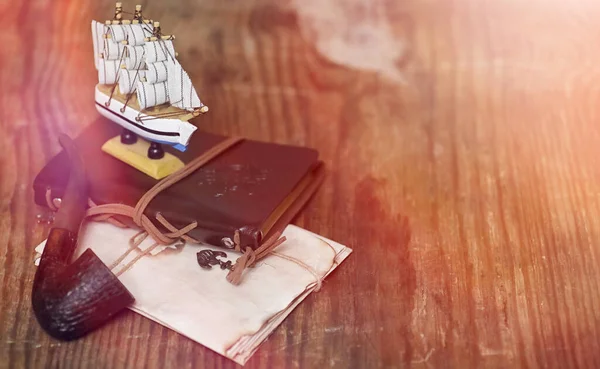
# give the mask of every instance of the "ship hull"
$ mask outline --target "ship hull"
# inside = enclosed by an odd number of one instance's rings
[[[192,124],[179,119],[165,118],[157,118],[141,113],[127,105],[122,113],[121,110],[125,105],[121,102],[115,99],[111,99],[108,105],[109,97],[96,87],[95,92],[95,96],[96,108],[101,115],[138,135],[150,141],[167,144],[172,146],[176,149],[182,151],[186,149],[192,134],[198,128]],[[141,117],[141,121],[135,118]],[[151,118],[146,120],[145,118]]]

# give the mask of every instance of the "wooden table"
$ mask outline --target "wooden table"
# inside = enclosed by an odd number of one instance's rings
[[[326,183],[294,223],[354,248],[355,253],[275,331],[248,363],[247,368],[426,368],[430,367],[479,368],[596,368],[600,366],[600,52],[600,4],[593,1],[358,1],[311,0],[269,1],[186,1],[144,2],[146,14],[160,20],[164,32],[174,33],[181,62],[190,73],[211,112],[196,121],[203,130],[317,148],[329,171]],[[195,343],[130,311],[88,337],[69,344],[52,340],[38,327],[31,310],[34,246],[44,239],[49,227],[36,224],[31,184],[36,173],[59,148],[56,137],[60,131],[74,136],[97,117],[93,102],[94,73],[90,19],[102,20],[114,14],[111,1],[30,1],[0,3],[0,64],[0,144],[5,154],[0,159],[0,367],[123,368],[231,368],[237,365]]]

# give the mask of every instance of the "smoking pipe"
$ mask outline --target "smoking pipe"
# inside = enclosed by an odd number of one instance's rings
[[[79,155],[74,142],[66,135],[60,135],[59,142],[69,157],[71,166],[69,178],[54,225],[50,232],[34,279],[32,293],[32,307],[40,326],[52,337],[65,341],[77,339],[98,328],[134,301],[133,296],[92,250],[88,249],[76,260],[70,263],[76,248],[78,231],[85,214],[88,195],[88,186],[83,161]]]

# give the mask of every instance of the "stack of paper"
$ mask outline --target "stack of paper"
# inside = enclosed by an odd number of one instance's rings
[[[277,248],[276,252],[294,259],[300,263],[272,254],[259,261],[255,267],[246,270],[241,285],[235,286],[226,281],[226,271],[216,266],[210,270],[202,269],[197,263],[196,252],[210,247],[195,245],[185,245],[176,249],[168,248],[156,255],[143,257],[119,277],[136,299],[131,309],[241,364],[245,363],[258,347],[299,303],[317,287],[317,281],[311,270],[323,278],[333,271],[353,250],[295,226],[289,225],[283,234],[288,240]],[[110,265],[129,248],[129,239],[138,232],[132,229],[122,229],[107,223],[90,222],[82,230],[76,257],[90,247],[106,265]],[[137,251],[132,253],[120,264],[125,265],[137,255]],[[144,249],[152,245],[154,240],[147,239],[139,248]],[[229,260],[235,261],[239,254],[227,251]],[[35,249],[39,254],[43,252],[44,242]]]

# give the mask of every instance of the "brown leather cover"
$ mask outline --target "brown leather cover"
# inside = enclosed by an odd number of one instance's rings
[[[198,221],[198,227],[190,232],[190,236],[210,244],[227,247],[228,243],[224,238],[233,239],[234,230],[240,230],[243,246],[258,247],[263,235],[261,231],[267,220],[273,220],[272,213],[276,212],[276,218],[291,219],[291,211],[298,212],[299,208],[294,199],[285,201],[290,193],[305,201],[317,187],[314,182],[322,178],[322,171],[317,152],[312,149],[248,140],[244,140],[189,176],[161,193],[150,203],[145,212],[153,220],[158,211],[177,228],[183,227],[194,221]],[[134,206],[142,195],[158,182],[154,179],[101,151],[101,146],[109,139],[121,133],[121,127],[103,118],[88,127],[75,141],[86,165],[87,174],[90,184],[90,196],[96,204],[122,203]],[[60,152],[40,172],[34,180],[35,203],[46,207],[46,190],[50,189],[52,198],[62,197],[70,169],[67,153]],[[226,137],[198,131],[193,136],[186,152],[181,153],[165,145],[165,150],[178,156],[185,164]],[[289,211],[277,207],[284,201],[291,204],[285,206]],[[308,185],[303,180],[307,175],[312,183]],[[294,191],[297,187],[306,186],[299,191]]]

